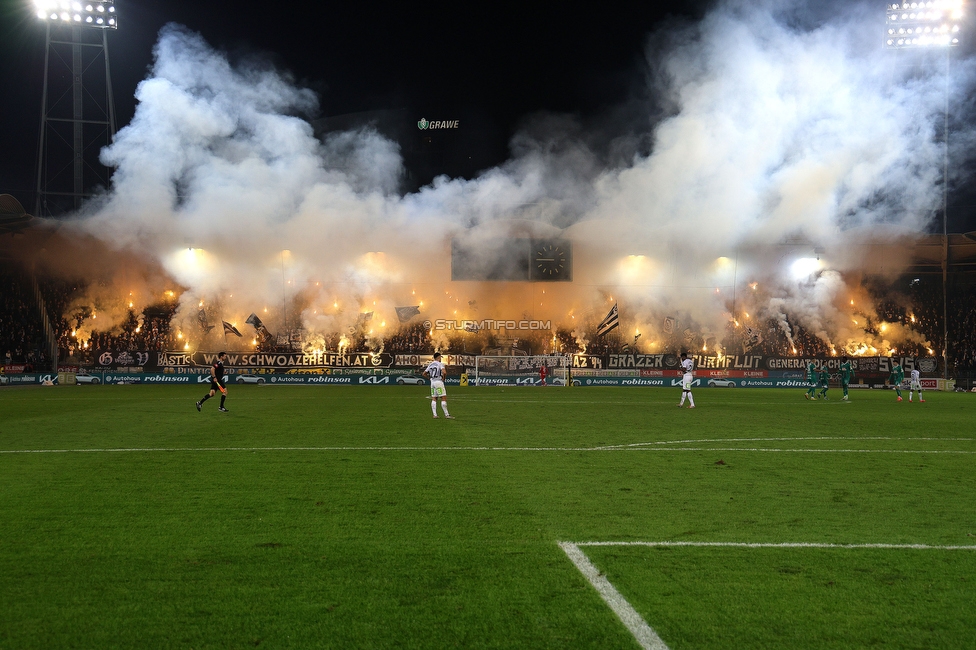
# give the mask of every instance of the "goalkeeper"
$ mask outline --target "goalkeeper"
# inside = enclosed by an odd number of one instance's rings
[[[893,385],[897,394],[897,401],[902,402],[901,385],[904,381],[905,377],[904,371],[900,363],[895,362],[892,367],[888,382]]]

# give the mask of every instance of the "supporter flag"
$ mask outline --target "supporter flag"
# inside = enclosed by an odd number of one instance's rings
[[[665,317],[664,324],[663,328],[665,333],[669,334],[673,334],[676,322],[674,317]]]
[[[407,323],[412,317],[420,314],[419,304],[418,306],[412,306],[396,307],[395,310],[400,323]]]
[[[763,340],[762,335],[758,328],[754,329],[746,326],[746,338],[743,343],[744,351],[747,352],[753,348],[761,344]]]
[[[242,333],[233,325],[226,321],[222,321],[223,329],[225,335],[229,334],[233,334],[239,337],[243,337]]]
[[[265,342],[275,338],[268,330],[256,314],[252,313],[245,322],[248,324],[252,325]]]
[[[210,324],[206,310],[203,308],[199,308],[197,317],[201,328],[205,335],[209,333],[215,326]]]
[[[360,313],[358,317],[358,324],[365,324],[371,321],[374,312],[370,312]]]
[[[618,306],[616,302],[605,318],[599,325],[597,329],[597,336],[603,336],[619,326],[618,317]]]

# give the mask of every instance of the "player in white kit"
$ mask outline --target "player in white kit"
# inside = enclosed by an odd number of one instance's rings
[[[909,402],[913,402],[912,397],[914,391],[917,391],[919,395],[919,402],[923,402],[925,401],[922,397],[922,390],[920,382],[920,372],[916,369],[912,369],[910,375]]]
[[[691,391],[693,380],[694,361],[683,352],[681,356],[680,366],[684,372],[682,379],[682,396],[678,408],[682,407],[687,397],[689,403],[689,408],[695,408],[693,396]]]
[[[437,399],[440,398],[441,407],[444,413],[444,417],[448,419],[455,419],[449,414],[446,399],[446,390],[444,382],[446,375],[446,367],[440,360],[442,355],[436,351],[433,356],[433,361],[429,363],[422,375],[430,379],[431,403],[433,418],[438,418],[437,411]]]

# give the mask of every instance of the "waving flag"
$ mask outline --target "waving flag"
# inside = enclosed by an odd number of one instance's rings
[[[619,326],[618,317],[618,305],[616,302],[605,318],[599,325],[597,329],[597,336],[603,336]]]
[[[233,325],[226,321],[222,321],[223,329],[225,334],[233,334],[239,337],[243,337],[242,333]]]
[[[274,338],[273,334],[271,334],[257,315],[253,313],[244,321],[248,324],[252,325],[265,342],[266,342]]]
[[[396,307],[395,309],[399,322],[402,323],[408,322],[412,317],[420,314],[419,304],[418,306],[412,306]]]

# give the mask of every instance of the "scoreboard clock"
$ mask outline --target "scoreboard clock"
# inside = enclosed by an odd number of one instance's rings
[[[559,281],[571,279],[571,268],[570,263],[571,257],[568,246],[563,242],[551,241],[532,241],[532,250],[530,258],[530,279],[537,281]]]
[[[563,239],[493,238],[480,239],[452,240],[452,281],[497,281],[572,282],[572,241]]]

